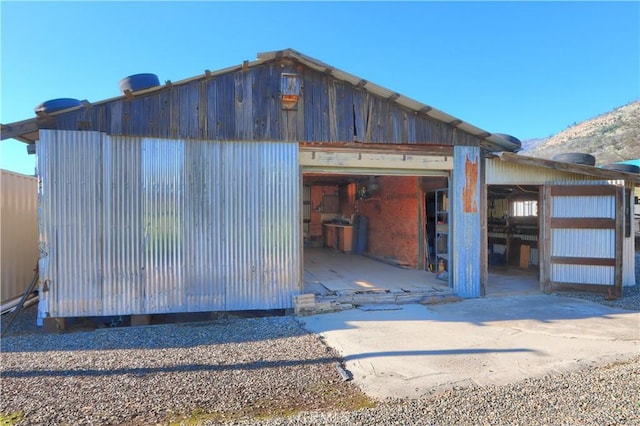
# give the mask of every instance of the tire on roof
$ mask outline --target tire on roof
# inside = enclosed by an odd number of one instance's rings
[[[640,173],[640,167],[636,165],[630,164],[625,164],[613,163],[615,164],[611,164],[603,165],[602,168],[604,169],[624,172],[631,173],[636,173],[636,174]]]
[[[518,146],[518,149],[515,150],[517,150],[521,149],[522,143],[519,139],[511,135],[499,133],[494,133],[494,135],[506,140],[509,142],[514,144]]]
[[[569,163],[587,165],[591,166],[595,166],[596,159],[593,155],[584,153],[563,153],[561,154],[557,154],[552,157],[553,161]]]
[[[157,75],[149,73],[144,73],[140,74],[137,74],[126,77],[120,80],[119,85],[120,90],[124,94],[126,90],[133,92],[146,89],[160,85],[159,79]]]
[[[59,99],[54,99],[43,102],[35,107],[34,110],[35,113],[50,113],[79,106],[82,104],[78,99],[66,98],[57,98]]]

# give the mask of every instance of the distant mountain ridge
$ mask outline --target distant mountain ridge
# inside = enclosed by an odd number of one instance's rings
[[[596,156],[596,165],[600,165],[640,158],[640,99],[598,116],[573,125],[551,137],[542,139],[534,139],[523,141],[521,154],[541,158],[550,159],[556,154],[574,152],[590,154]]]

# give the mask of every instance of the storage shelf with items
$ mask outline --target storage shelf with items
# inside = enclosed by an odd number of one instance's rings
[[[449,257],[449,202],[448,189],[435,190],[435,211],[436,215],[435,236],[436,277],[443,280],[448,281]]]

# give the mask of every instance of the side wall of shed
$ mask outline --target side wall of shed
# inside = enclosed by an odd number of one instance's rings
[[[36,177],[0,170],[0,201],[1,273],[0,277],[1,299],[3,303],[11,299],[21,296],[26,290],[33,276],[38,257],[38,238],[37,201],[38,181]]]
[[[533,185],[564,184],[615,184],[623,187],[624,181],[603,181],[601,177],[590,176],[545,168],[511,163],[495,158],[485,160],[486,168],[486,185]],[[635,286],[635,250],[634,239],[635,225],[632,219],[630,223],[631,231],[629,237],[624,236],[623,245],[622,274],[622,286]],[[629,191],[629,198],[624,198],[633,211],[634,196],[633,191]],[[580,208],[587,209],[591,208],[587,203]],[[574,241],[576,245],[586,244],[582,241]]]
[[[40,264],[45,310],[53,317],[94,316],[183,312],[283,309],[292,307],[292,296],[300,290],[300,198],[297,145],[292,143],[219,142],[109,136],[96,132],[42,131],[37,147],[42,184],[40,195],[40,228],[43,251]]]

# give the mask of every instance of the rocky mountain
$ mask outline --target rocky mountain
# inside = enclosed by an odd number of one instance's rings
[[[612,111],[573,125],[555,135],[542,140],[536,139],[523,142],[523,150],[521,154],[547,159],[551,159],[555,154],[572,152],[587,153],[595,156],[597,165],[607,164],[640,158],[640,100],[616,108]]]

